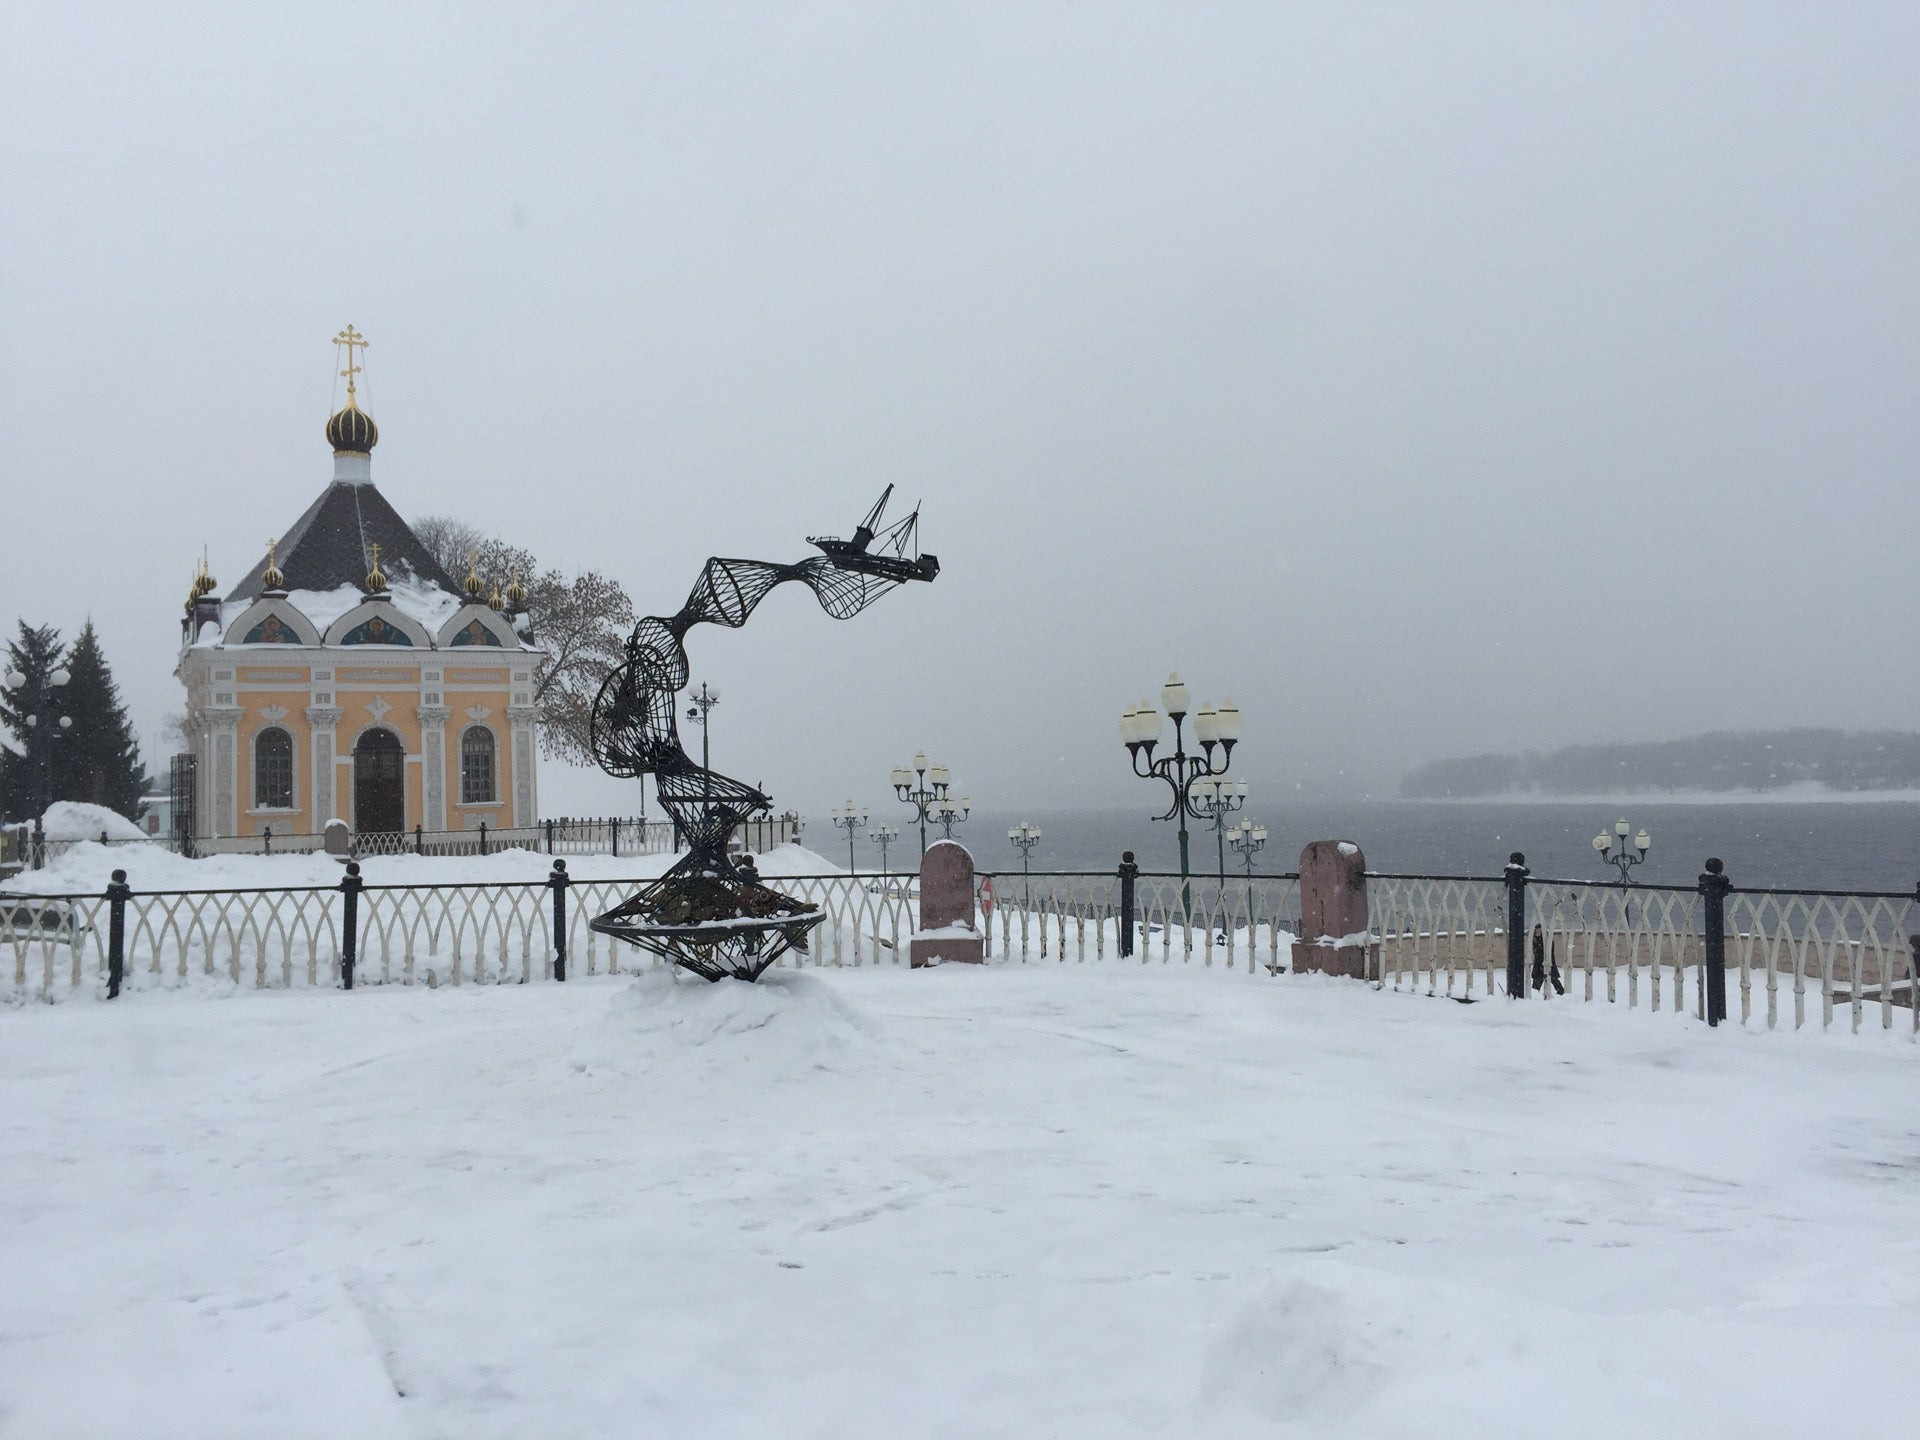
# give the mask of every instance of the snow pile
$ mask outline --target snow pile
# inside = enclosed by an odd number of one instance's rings
[[[751,1103],[750,1088],[766,1081],[801,1078],[811,1071],[843,1069],[878,1039],[881,1028],[816,973],[772,970],[754,984],[730,978],[711,983],[664,965],[641,976],[613,998],[601,1023],[574,1047],[568,1059],[574,1071],[657,1077],[695,1075],[705,1085],[723,1070],[743,1103]]]
[[[138,825],[106,807],[81,802],[59,801],[49,805],[42,822],[46,839],[64,841],[98,841],[104,833],[109,840],[126,841],[151,839]]]
[[[49,861],[44,870],[27,872],[0,883],[0,892],[47,894],[98,894],[116,869],[126,869],[133,890],[217,890],[339,885],[343,868],[339,862],[319,852],[286,854],[224,854],[188,859],[157,845],[139,848],[78,844]],[[537,851],[510,847],[484,856],[373,856],[360,859],[362,879],[369,885],[401,885],[540,882],[552,872],[553,857]],[[577,881],[644,881],[662,875],[678,856],[565,856],[568,873]],[[843,870],[801,845],[788,844],[755,857],[762,877],[841,874]]]

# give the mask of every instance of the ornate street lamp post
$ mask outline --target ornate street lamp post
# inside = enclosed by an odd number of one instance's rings
[[[846,831],[849,850],[849,873],[857,873],[854,855],[854,840],[856,831],[867,824],[870,815],[865,807],[856,807],[850,799],[844,807],[835,807],[829,812],[833,825]]]
[[[1138,776],[1165,782],[1173,792],[1169,810],[1153,819],[1178,819],[1183,903],[1184,912],[1191,914],[1190,868],[1188,818],[1203,818],[1195,808],[1190,789],[1197,779],[1225,774],[1230,765],[1232,751],[1241,734],[1241,715],[1230,699],[1218,709],[1204,702],[1195,718],[1195,736],[1204,754],[1191,756],[1184,750],[1184,725],[1190,698],[1188,687],[1174,673],[1161,691],[1161,702],[1174,725],[1174,753],[1155,761],[1152,756],[1161,734],[1160,715],[1148,700],[1125,710],[1120,723],[1121,736]],[[1222,749],[1218,766],[1214,762],[1215,745]]]
[[[916,808],[920,834],[921,853],[924,858],[927,845],[927,822],[930,815],[944,828],[947,838],[951,838],[952,825],[967,818],[968,801],[961,799],[956,807],[949,797],[951,774],[944,765],[929,765],[928,757],[922,752],[915,754],[911,769],[906,766],[894,767],[890,779],[899,800]]]
[[[881,853],[883,879],[888,876],[888,846],[900,837],[900,832],[897,827],[886,823],[882,823],[870,828],[870,839],[879,845]]]
[[[970,810],[970,797],[961,797],[957,799],[948,799],[938,802],[930,813],[930,817],[942,825],[943,838],[951,839],[954,826],[965,821]]]
[[[703,805],[711,806],[711,778],[709,732],[710,724],[709,717],[711,709],[717,705],[720,697],[703,681],[698,691],[689,695],[686,716],[687,722],[699,724],[702,734]]]
[[[1246,872],[1248,899],[1249,945],[1252,945],[1256,927],[1254,917],[1255,911],[1253,869],[1255,856],[1264,848],[1268,838],[1268,829],[1263,825],[1257,826],[1244,817],[1237,825],[1226,829],[1227,842],[1241,856]]]
[[[46,674],[42,681],[31,693],[16,696],[15,711],[29,711],[22,718],[30,733],[27,739],[30,746],[37,740],[41,753],[42,793],[40,813],[35,819],[36,847],[42,843],[39,839],[44,811],[52,804],[52,741],[71,730],[73,722],[70,715],[55,715],[52,708],[53,692],[69,683],[71,675],[65,667],[56,667]],[[28,683],[28,676],[17,670],[11,670],[4,677],[9,689],[22,693]]]
[[[1622,886],[1632,884],[1630,870],[1645,860],[1651,844],[1649,833],[1643,828],[1633,837],[1630,849],[1628,838],[1633,828],[1628,819],[1622,818],[1615,823],[1612,834],[1603,831],[1594,837],[1592,844],[1602,862],[1612,865],[1618,870]]]
[[[1209,823],[1216,832],[1218,879],[1222,896],[1224,896],[1225,874],[1224,852],[1227,817],[1243,808],[1247,799],[1247,787],[1244,782],[1205,777],[1193,785],[1194,809],[1197,818]]]
[[[1031,911],[1030,853],[1041,839],[1042,831],[1024,820],[1008,831],[1009,839],[1021,854],[1026,907]]]

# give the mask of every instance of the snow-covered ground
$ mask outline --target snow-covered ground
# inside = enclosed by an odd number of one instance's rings
[[[22,1440],[251,1437],[1182,1436],[1869,1436],[1909,1431],[1920,1330],[1920,1125],[1911,1037],[1749,1033],[1612,1007],[1451,1003],[1315,977],[1278,980],[1179,967],[951,967],[781,974],[759,987],[646,978],[450,990],[144,997],[136,1006],[32,1006],[0,1014],[0,1434]]]

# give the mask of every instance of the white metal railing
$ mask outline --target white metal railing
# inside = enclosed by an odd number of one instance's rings
[[[1833,1026],[1836,1009],[1844,1009],[1855,1033],[1872,1014],[1888,1029],[1899,1016],[1920,1033],[1920,995],[1916,995],[1913,935],[1917,902],[1897,895],[1732,891],[1725,900],[1725,965],[1729,986],[1738,988],[1738,1019],[1748,1024],[1760,1006],[1768,1029],[1812,1024],[1811,1004],[1823,1029]],[[1551,982],[1557,971],[1567,998],[1707,1016],[1707,963],[1702,897],[1695,889],[1531,879],[1526,887],[1528,928],[1523,938],[1524,967],[1533,981],[1532,926],[1539,925],[1548,981],[1536,989],[1546,999],[1564,998]],[[1369,906],[1380,955],[1377,984],[1463,998],[1506,993],[1506,887],[1500,880],[1369,877]]]
[[[1727,897],[1727,963],[1730,975],[1737,974],[1742,1022],[1753,1015],[1756,985],[1763,996],[1768,1029],[1780,1024],[1782,988],[1791,996],[1794,1029],[1805,1026],[1810,985],[1819,1002],[1822,1028],[1832,1026],[1836,1004],[1845,1005],[1853,1032],[1860,1031],[1869,1006],[1878,1013],[1882,1028],[1892,1028],[1896,1011],[1911,1011],[1913,1028],[1920,1032],[1920,987],[1916,983],[1913,935],[1920,932],[1915,920],[1920,903],[1903,897],[1769,892],[1737,892]]]
[[[1423,982],[1428,993],[1463,999],[1473,998],[1477,978],[1481,995],[1503,992],[1505,971],[1505,885],[1500,881],[1427,877],[1370,877],[1368,881],[1369,929],[1377,941],[1373,977],[1379,986],[1418,988]]]
[[[1767,1027],[1831,1026],[1842,1012],[1856,1032],[1877,1016],[1883,1029],[1901,1020],[1920,1033],[1911,936],[1915,902],[1899,896],[1735,891],[1726,901],[1726,967],[1742,1023],[1763,1015]],[[130,893],[124,900],[123,989],[302,989],[340,985],[345,896],[338,886]],[[542,981],[553,976],[553,888],[536,882],[364,886],[359,893],[356,984],[429,986]],[[1529,926],[1540,924],[1546,958],[1565,986],[1564,998],[1703,1015],[1706,1004],[1702,898],[1693,891],[1535,880],[1528,887]],[[1372,877],[1367,975],[1375,985],[1467,999],[1506,991],[1505,886],[1498,880]],[[1293,875],[1185,887],[1177,876],[1142,875],[1136,881],[1132,963],[1192,965],[1275,974],[1290,969],[1301,895]],[[1085,964],[1122,959],[1120,886],[1113,875],[984,876],[993,899],[980,910],[992,964]],[[59,1000],[106,991],[110,902],[104,895],[0,893],[0,1001]],[[834,876],[769,877],[767,883],[826,911],[807,951],[781,963],[829,967],[904,964],[919,905],[912,877]],[[631,973],[659,962],[593,931],[589,924],[647,880],[570,881],[564,910],[570,975]]]

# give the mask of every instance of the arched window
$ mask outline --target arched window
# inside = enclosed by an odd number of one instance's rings
[[[261,731],[255,742],[254,807],[260,809],[292,809],[294,802],[293,769],[293,743],[288,731],[275,727]]]
[[[484,726],[477,725],[465,730],[461,742],[461,793],[463,805],[490,804],[496,800],[495,740],[492,731]]]

